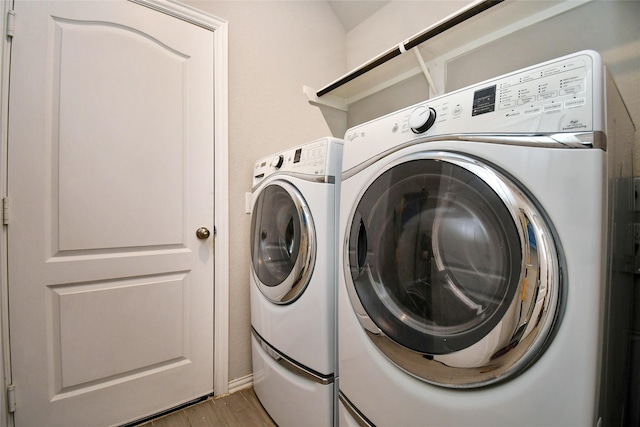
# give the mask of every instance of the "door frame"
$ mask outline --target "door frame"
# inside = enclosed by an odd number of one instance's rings
[[[228,365],[229,311],[229,215],[228,204],[229,194],[228,171],[228,23],[224,20],[174,0],[127,0],[140,5],[150,8],[212,31],[214,38],[214,207],[214,292],[214,350],[213,371],[214,394],[225,395],[229,390]],[[0,393],[0,427],[13,425],[13,414],[7,412],[7,387],[12,384],[9,331],[7,258],[8,244],[4,215],[0,215],[3,219],[0,234],[0,366],[3,374],[2,389]],[[0,32],[3,36],[0,46],[0,171],[0,198],[7,198],[8,140],[9,79],[10,69],[11,37],[7,35],[7,15],[13,8],[13,0],[0,0]]]

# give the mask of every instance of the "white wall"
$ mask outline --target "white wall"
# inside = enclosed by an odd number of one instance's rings
[[[396,46],[401,42],[411,37],[451,14],[468,5],[473,0],[450,0],[446,1],[438,0],[395,0],[390,2],[365,21],[348,32],[346,41],[347,51],[347,68],[351,70],[364,63],[381,53]]]
[[[345,32],[327,3],[323,1],[207,1],[186,0],[185,3],[228,21],[229,37],[229,105],[230,257],[230,296],[229,379],[234,380],[251,374],[249,290],[249,247],[250,217],[245,212],[245,192],[251,191],[252,171],[255,160],[268,154],[332,134],[318,108],[309,105],[302,91],[303,85],[319,87],[345,73]]]

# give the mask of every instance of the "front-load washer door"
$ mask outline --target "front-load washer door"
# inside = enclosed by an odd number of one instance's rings
[[[304,292],[310,279],[315,262],[316,244],[314,223],[307,204],[297,189],[286,181],[276,181],[265,186],[259,193],[252,212],[251,239],[252,273],[259,289],[266,298],[275,304],[285,304],[293,302]]]
[[[422,380],[445,387],[466,388],[477,387],[503,380],[520,372],[537,358],[550,338],[558,315],[561,298],[560,270],[558,252],[553,233],[541,210],[518,185],[496,169],[468,156],[443,152],[424,152],[407,156],[386,166],[364,188],[351,215],[345,241],[345,275],[349,297],[363,327],[380,350],[399,367]]]

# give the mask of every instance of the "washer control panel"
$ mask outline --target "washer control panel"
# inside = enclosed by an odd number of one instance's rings
[[[601,58],[596,52],[585,51],[533,66],[482,82],[403,109],[347,130],[345,137],[345,159],[358,150],[366,150],[367,156],[376,151],[381,152],[396,144],[427,136],[462,134],[549,134],[590,132],[603,129],[604,118],[603,107],[603,67]]]
[[[488,86],[473,90],[473,101],[471,109],[471,116],[476,116],[497,111],[500,116],[507,120],[522,116],[541,114],[554,114],[558,111],[584,107],[587,103],[587,99],[591,94],[587,93],[590,65],[587,58],[582,58],[549,65],[504,78]],[[585,122],[584,127],[590,127],[590,122]],[[553,129],[559,131],[565,129]]]
[[[336,144],[330,144],[329,138],[325,138],[292,148],[282,152],[268,156],[257,161],[254,166],[253,181],[254,185],[270,175],[279,172],[294,174],[317,176],[334,175],[337,173],[334,169],[340,170],[340,165],[334,165],[332,161],[332,154],[330,148]]]

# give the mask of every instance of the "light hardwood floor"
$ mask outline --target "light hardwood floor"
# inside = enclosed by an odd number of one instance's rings
[[[139,425],[139,427],[277,427],[261,405],[254,392],[253,388],[248,388],[236,392],[230,395],[221,397],[215,397],[189,407],[181,409],[167,415]]]

